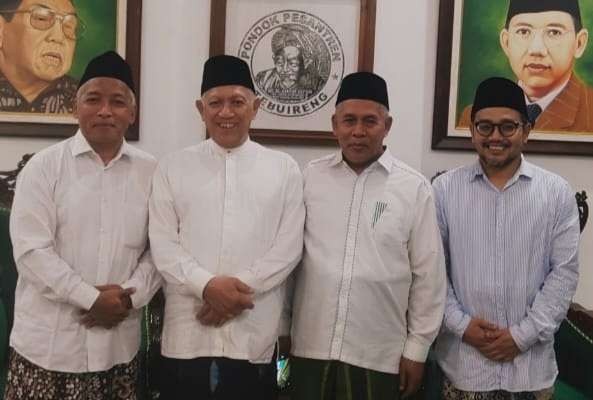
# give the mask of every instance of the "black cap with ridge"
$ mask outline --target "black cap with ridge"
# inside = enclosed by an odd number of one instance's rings
[[[336,106],[340,103],[346,100],[353,99],[371,100],[383,105],[389,110],[389,105],[386,81],[376,74],[368,72],[357,72],[348,75],[343,78],[336,101]]]
[[[482,109],[493,107],[504,107],[514,109],[526,118],[528,117],[524,91],[514,82],[505,78],[493,77],[485,80],[480,83],[476,91],[471,113],[471,119],[473,120],[476,113]]]
[[[534,13],[550,11],[560,11],[568,13],[574,18],[577,32],[582,26],[580,9],[578,0],[510,0],[506,23],[508,25],[511,19],[517,14],[530,13]]]
[[[94,78],[101,77],[113,78],[121,81],[124,83],[135,93],[135,88],[132,76],[132,72],[128,63],[117,53],[113,51],[109,51],[94,58],[89,62],[79,83],[78,88],[88,81]]]
[[[209,58],[204,64],[203,77],[201,87],[201,95],[214,87],[232,85],[239,85],[251,90],[255,93],[255,90],[249,68],[246,62],[236,57],[227,55],[217,55]]]

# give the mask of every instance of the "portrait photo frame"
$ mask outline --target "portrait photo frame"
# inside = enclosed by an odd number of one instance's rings
[[[487,7],[498,7],[484,10],[485,2],[477,0],[440,0],[439,15],[432,140],[431,147],[435,150],[473,150],[469,128],[461,125],[462,115],[470,109],[475,88],[480,81],[492,76],[502,76],[514,81],[518,80],[500,43],[500,32],[504,28],[509,1],[487,3]],[[560,129],[543,130],[533,129],[524,149],[525,153],[593,156],[593,129],[586,132],[571,132]],[[582,58],[576,60],[573,75],[584,81],[584,85],[589,86],[593,85],[593,73],[589,73],[593,64],[593,6],[580,1],[583,27],[589,29],[589,43]],[[484,16],[484,21],[475,21],[476,15]],[[476,10],[482,6],[480,14]]]
[[[299,0],[291,2],[288,6],[280,0],[265,0],[256,7],[248,0],[211,0],[210,37],[210,56],[223,54],[234,55],[246,60],[250,66],[258,95],[264,100],[250,130],[250,137],[259,142],[287,144],[324,144],[335,145],[336,141],[331,131],[331,117],[335,100],[341,79],[346,74],[358,71],[372,71],[374,59],[376,0],[333,0],[320,5],[314,0]],[[310,43],[326,41],[327,47],[336,50],[324,58],[330,60],[324,70],[317,89],[310,89],[304,83],[301,89],[287,93],[276,105],[270,93],[284,95],[279,89],[270,89],[264,94],[264,75],[275,77],[274,63],[272,59],[274,45],[273,34],[281,30],[299,29],[299,24],[303,25],[302,34]],[[315,81],[310,77],[302,78],[305,74],[301,68],[298,83]],[[306,30],[306,26],[321,33],[317,39]],[[297,104],[295,93],[301,96],[302,103]],[[256,42],[265,50],[255,50]],[[325,21],[338,21],[342,16],[341,22],[333,24]],[[321,54],[310,51],[307,58],[313,58],[311,54]],[[335,54],[342,50],[342,60]],[[303,51],[300,45],[295,45],[297,51]],[[284,43],[294,45],[288,38]],[[258,29],[263,26],[263,35]],[[289,115],[294,110],[301,112]],[[265,24],[270,21],[271,29]],[[339,60],[343,64],[336,67]],[[316,94],[323,100],[314,98]],[[322,47],[318,43],[316,49]],[[333,43],[339,43],[334,48]]]
[[[108,50],[114,50],[124,57],[131,67],[134,82],[137,108],[135,121],[126,134],[126,140],[139,140],[140,80],[141,34],[142,0],[113,0],[114,10],[109,10],[112,15],[111,19],[116,21],[114,26],[103,27],[85,26],[88,33],[88,40],[95,44],[81,49],[77,46],[74,60],[70,71],[81,76],[86,64],[94,57]],[[23,137],[62,138],[74,135],[79,127],[76,120],[71,114],[43,114],[24,112],[12,113],[0,112],[0,136]],[[101,43],[104,39],[99,32],[106,32],[113,31],[115,49]],[[87,7],[99,7],[106,3],[93,2]],[[77,13],[85,23],[84,15],[80,16],[78,8]],[[87,10],[87,15],[93,11]],[[72,3],[77,6],[76,0]],[[94,52],[93,49],[101,49]]]

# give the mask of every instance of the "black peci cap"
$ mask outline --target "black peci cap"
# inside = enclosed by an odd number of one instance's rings
[[[385,80],[376,74],[368,72],[357,72],[348,75],[343,78],[337,98],[336,102],[336,106],[340,103],[346,100],[353,99],[371,100],[383,105],[389,110],[389,105],[387,87]]]
[[[92,59],[88,64],[79,83],[78,88],[91,79],[99,77],[104,77],[117,79],[125,83],[135,94],[135,88],[132,76],[132,72],[128,63],[117,53],[113,51],[109,51]]]
[[[526,118],[528,117],[524,93],[522,89],[514,82],[505,78],[493,77],[485,80],[480,83],[476,91],[473,105],[471,111],[471,119],[473,120],[477,112],[484,108],[497,107],[504,107],[513,109],[517,111]]]
[[[209,58],[204,65],[203,76],[201,88],[201,94],[215,87],[230,85],[237,85],[245,87],[256,93],[249,68],[246,62],[236,57],[227,55],[219,55]]]

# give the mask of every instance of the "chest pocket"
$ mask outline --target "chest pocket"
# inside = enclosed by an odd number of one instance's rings
[[[371,220],[371,227],[374,228],[376,223],[381,217],[383,213],[387,207],[387,203],[383,201],[378,201],[376,202],[375,203],[373,211],[372,209]]]
[[[371,209],[369,218],[372,231],[376,242],[382,245],[407,247],[408,237],[409,239],[410,223],[409,210],[405,210],[395,204],[384,201],[376,201]]]

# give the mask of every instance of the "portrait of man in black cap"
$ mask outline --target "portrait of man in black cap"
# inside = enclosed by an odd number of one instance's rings
[[[500,46],[519,85],[525,92],[528,114],[535,131],[552,133],[569,132],[575,134],[591,134],[593,130],[593,89],[583,82],[574,71],[575,64],[584,54],[587,49],[589,34],[587,28],[583,26],[579,0],[510,0],[506,15],[506,22],[499,35]],[[469,126],[471,105],[461,113],[458,125],[464,127]]]

